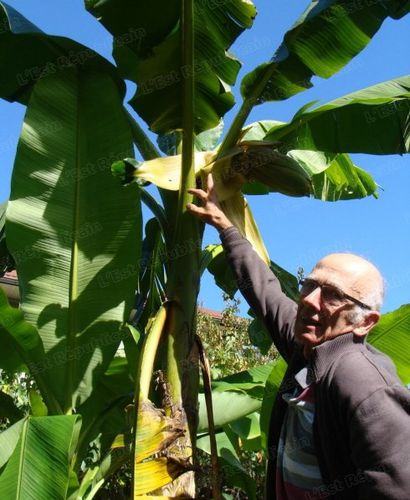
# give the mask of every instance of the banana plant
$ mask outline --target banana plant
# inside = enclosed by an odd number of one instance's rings
[[[187,190],[199,184],[210,171],[215,177],[217,190],[227,213],[267,263],[271,262],[244,195],[276,193],[293,196],[312,196],[324,201],[377,196],[377,186],[372,177],[353,163],[347,153],[403,154],[409,151],[409,76],[360,91],[317,108],[303,106],[288,124],[270,120],[247,124],[251,109],[264,103],[286,99],[311,87],[313,77],[330,78],[363,49],[387,18],[399,19],[410,11],[409,1],[371,2],[352,10],[348,1],[313,0],[270,59],[245,76],[240,85],[242,100],[238,112],[222,137],[222,119],[235,102],[230,86],[234,84],[241,64],[228,50],[244,30],[251,28],[257,10],[251,1],[207,2],[157,0],[138,4],[127,0],[85,0],[85,6],[112,35],[115,66],[77,41],[45,34],[4,2],[0,2],[0,64],[4,74],[0,83],[0,97],[27,107],[13,172],[12,189],[6,212],[6,250],[13,256],[19,276],[23,330],[15,327],[14,314],[6,307],[0,332],[13,356],[10,371],[24,367],[32,373],[49,418],[81,415],[79,436],[65,444],[65,473],[71,479],[55,498],[92,498],[107,476],[131,457],[133,468],[133,497],[195,497],[194,476],[199,382],[198,345],[195,339],[196,302],[203,268],[211,265],[221,250],[201,253],[203,225],[186,213],[186,204],[193,201]],[[377,114],[388,107],[391,113],[383,123],[390,133],[383,134],[379,120],[362,119],[364,113]],[[124,107],[125,80],[134,81],[138,87],[130,102],[132,113]],[[141,201],[154,213],[142,240]],[[97,447],[99,458],[82,474],[91,446]],[[119,361],[114,357],[121,339],[126,349],[126,360]],[[158,136],[159,150],[149,138],[145,126]],[[150,183],[158,186],[159,202],[146,187]],[[11,453],[0,477],[13,468]],[[126,325],[133,307],[133,325]]]

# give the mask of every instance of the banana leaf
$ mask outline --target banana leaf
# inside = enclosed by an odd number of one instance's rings
[[[148,221],[145,227],[145,236],[142,247],[140,273],[138,281],[138,287],[135,308],[136,309],[133,321],[141,327],[145,327],[150,317],[153,316],[160,306],[164,299],[164,294],[166,278],[165,268],[166,258],[166,248],[163,239],[163,235],[157,219],[153,218]]]
[[[141,237],[140,208],[137,186],[122,187],[112,175],[110,168],[112,162],[132,153],[132,141],[117,85],[107,73],[84,68],[75,67],[40,79],[31,94],[18,147],[12,179],[11,196],[8,207],[6,227],[10,252],[16,255],[22,247],[31,247],[33,257],[17,261],[23,311],[27,320],[38,328],[47,355],[43,367],[49,389],[65,411],[80,404],[88,397],[99,377],[104,373],[120,342],[119,327],[127,318],[131,309],[138,272],[133,262],[138,263],[139,242]],[[57,127],[45,128],[43,123],[56,123]]]
[[[21,429],[20,438],[14,450],[0,476],[0,490],[4,500],[51,498],[65,500],[69,481],[70,461],[78,436],[80,420],[78,416],[66,416],[40,417],[29,417],[25,419]]]
[[[260,409],[264,392],[264,385],[272,369],[272,364],[257,366],[253,368],[212,382],[212,395],[214,414],[215,427],[219,428],[243,417]],[[198,433],[208,432],[208,425],[204,394],[199,393],[199,418]]]
[[[302,149],[340,153],[367,153],[380,155],[385,154],[402,154],[410,151],[410,76],[405,76],[393,80],[381,83],[347,95],[310,110],[302,110],[297,113],[292,121],[281,126],[276,126],[267,133],[264,140],[271,141],[280,141],[285,145],[290,144],[292,149]]]
[[[354,164],[348,154],[327,154],[319,151],[297,150],[292,150],[287,154],[298,161],[311,176],[313,197],[325,201],[334,201],[354,199],[359,199],[371,195],[377,198],[377,185],[370,174]]]
[[[129,0],[108,0],[104,2],[97,0],[86,0],[86,7],[114,35],[114,47],[113,54],[123,77],[136,82],[138,86],[135,94],[130,103],[137,112],[148,124],[152,131],[162,134],[182,128],[182,108],[181,103],[183,82],[187,75],[194,75],[195,85],[195,105],[194,128],[196,133],[218,126],[221,117],[234,105],[234,98],[228,87],[234,83],[241,63],[228,52],[229,47],[244,30],[251,27],[256,13],[255,7],[250,0],[234,0],[227,2],[194,2],[194,67],[181,66],[181,40],[180,3],[175,1],[157,0],[147,3],[136,3]]]
[[[243,78],[241,85],[241,93],[245,99],[259,103],[286,99],[313,86],[311,80],[313,76],[328,78],[344,67],[348,62],[365,48],[387,18],[399,19],[410,11],[410,3],[393,0],[382,2],[361,2],[356,4],[348,0],[313,0],[291,29],[287,32],[281,45],[270,62],[262,64]]]
[[[410,354],[409,350],[410,336],[410,305],[407,304],[392,312],[383,315],[378,323],[370,332],[368,338],[368,342],[388,355],[394,362],[396,366],[398,374],[405,385],[410,384]]]
[[[23,415],[21,415],[20,418],[9,427],[0,433],[0,471],[8,461],[13,452],[16,447],[20,437],[25,419]]]
[[[271,417],[273,404],[275,400],[278,389],[281,383],[286,370],[286,362],[280,357],[276,359],[272,369],[266,381],[260,413],[260,418],[261,438],[262,446],[266,452],[267,448],[270,420]]]
[[[132,403],[134,386],[129,375],[129,368],[126,358],[115,357],[104,374],[99,380],[92,394],[77,410],[82,418],[82,427],[77,454],[77,467],[87,455],[89,445],[92,441],[94,447],[98,449],[99,456],[103,456],[108,453],[117,435],[121,434],[129,437],[131,430],[131,423],[127,418],[126,407]]]
[[[36,83],[50,75],[60,75],[70,68],[82,68],[97,69],[110,75],[117,87],[119,93],[124,97],[125,93],[125,84],[119,77],[116,68],[93,50],[79,43],[67,38],[47,35],[18,12],[12,7],[0,1],[0,24],[2,28],[0,32],[0,65],[3,69],[0,85],[0,97],[12,102],[17,101],[23,104],[27,104],[32,90]],[[59,123],[57,119],[55,122],[47,122],[42,123],[43,128],[58,128]]]

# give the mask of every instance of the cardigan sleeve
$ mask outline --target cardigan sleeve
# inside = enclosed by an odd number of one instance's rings
[[[263,321],[273,340],[280,354],[288,361],[293,353],[294,345],[294,335],[293,331],[297,308],[296,303],[289,298],[282,292],[279,281],[267,265],[259,257],[250,244],[239,232],[234,226],[221,232],[220,236],[229,262],[234,273],[240,291],[256,315]]]
[[[358,471],[362,471],[361,480],[357,482],[359,499],[385,499],[406,500],[410,499],[410,391],[398,383],[393,385],[382,387],[372,393],[356,408],[350,423],[350,442],[352,453],[352,460]]]

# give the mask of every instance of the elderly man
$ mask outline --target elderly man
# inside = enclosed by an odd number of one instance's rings
[[[202,206],[187,205],[189,211],[218,230],[228,258],[239,284],[246,283],[241,291],[251,307],[264,322],[278,350],[287,362],[288,367],[273,408],[270,425],[268,464],[266,483],[266,499],[308,500],[317,498],[410,500],[410,392],[400,382],[390,359],[366,343],[366,335],[379,319],[383,293],[383,280],[379,272],[370,262],[356,255],[339,253],[330,255],[319,261],[307,278],[301,281],[300,298],[298,305],[284,295],[275,276],[227,218],[218,204],[211,175],[206,190],[194,189],[190,191],[202,201]]]

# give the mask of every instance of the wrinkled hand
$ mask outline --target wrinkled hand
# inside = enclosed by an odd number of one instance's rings
[[[222,210],[217,197],[212,176],[212,174],[208,174],[207,179],[207,187],[206,191],[199,189],[190,189],[187,191],[200,199],[202,203],[202,207],[189,203],[186,207],[188,211],[205,222],[215,227],[220,232],[223,230],[233,226]]]

